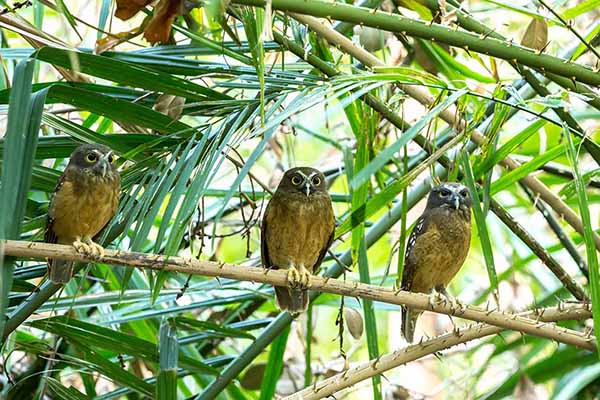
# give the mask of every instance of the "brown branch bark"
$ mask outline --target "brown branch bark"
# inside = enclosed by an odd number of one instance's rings
[[[363,298],[398,305],[405,305],[414,309],[431,311],[489,324],[504,329],[514,330],[594,351],[598,348],[595,338],[576,331],[563,328],[550,324],[494,309],[488,309],[459,303],[457,308],[443,298],[437,299],[424,294],[388,289],[379,286],[313,276],[309,288],[316,291]],[[288,286],[287,273],[283,270],[272,270],[231,264],[203,261],[195,259],[106,249],[104,257],[95,259],[77,252],[72,246],[22,241],[0,241],[0,256],[9,256],[38,259],[51,258],[82,262],[99,262],[114,265],[147,268],[196,275],[201,275],[262,283],[278,286]]]
[[[365,50],[356,45],[349,39],[315,17],[293,13],[288,14],[295,19],[308,27],[344,52],[350,55],[369,67],[386,66],[381,60]],[[572,209],[539,180],[530,174],[519,181],[541,198],[559,215],[580,234],[584,234],[582,221]],[[434,104],[435,99],[425,90],[419,86],[399,84],[400,88],[410,96],[427,107]],[[459,131],[463,130],[465,124],[454,106],[450,106],[440,113],[440,117],[447,123]],[[518,168],[520,164],[509,156],[500,161],[500,165],[510,170]],[[474,129],[471,133],[471,140],[480,147],[486,140],[485,136]],[[594,234],[595,247],[600,251],[600,235]]]
[[[290,400],[300,399],[307,400],[312,400],[324,398],[372,377],[383,373],[399,366],[418,359],[430,354],[444,350],[454,346],[487,336],[500,333],[502,329],[492,325],[477,323],[462,329],[458,329],[423,342],[405,347],[370,361],[349,369],[286,397],[283,399]],[[576,304],[564,305],[566,306],[548,308],[522,313],[521,316],[538,319],[546,323],[562,320],[578,320],[592,317],[589,305]]]

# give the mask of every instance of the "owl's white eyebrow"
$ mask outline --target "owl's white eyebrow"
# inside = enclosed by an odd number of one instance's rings
[[[297,171],[297,173],[304,177],[305,179],[309,178],[301,171]]]
[[[314,172],[307,178],[311,179],[313,176],[318,175],[318,172]]]

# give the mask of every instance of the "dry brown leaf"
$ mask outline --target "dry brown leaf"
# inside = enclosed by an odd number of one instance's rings
[[[142,30],[138,27],[128,31],[122,32],[105,36],[97,40],[94,51],[95,51],[95,54],[100,54],[104,52],[112,49],[118,45],[129,40],[142,33]]]
[[[143,8],[154,0],[116,0],[117,8],[115,12],[116,17],[122,20],[126,20],[132,17],[136,14]]]
[[[521,41],[521,45],[540,51],[546,46],[548,37],[548,27],[545,20],[541,19],[533,18],[529,24]]]
[[[359,311],[351,308],[344,308],[344,318],[346,322],[348,329],[350,333],[354,339],[359,340],[363,334],[364,326],[363,319]]]
[[[392,384],[389,389],[390,389],[388,393],[386,393],[386,398],[389,398],[395,400],[409,400],[412,398],[409,391],[404,387],[396,384]]]
[[[168,42],[173,21],[179,15],[181,15],[184,10],[183,0],[161,0],[154,8],[154,13],[149,23],[145,29],[144,38],[149,42],[153,44],[158,42],[160,43],[164,43]]]
[[[174,120],[178,120],[181,116],[186,99],[183,97],[167,94],[161,94],[157,99],[155,104],[153,107],[154,110],[168,116]]]

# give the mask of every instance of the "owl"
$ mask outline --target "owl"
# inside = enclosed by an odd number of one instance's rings
[[[106,146],[98,144],[85,144],[76,148],[70,157],[69,163],[59,180],[51,200],[48,213],[45,234],[45,242],[72,245],[77,251],[90,256],[101,256],[105,253],[103,247],[93,241],[103,230],[115,214],[118,206],[120,189],[120,177],[115,165],[116,158],[111,149]],[[48,263],[49,277],[52,282],[59,284],[63,284],[69,281],[73,274],[73,262],[50,259]]]
[[[471,233],[471,197],[468,189],[463,184],[448,182],[433,188],[430,192],[425,210],[418,220],[410,236],[406,247],[404,269],[401,284],[401,290],[424,293],[436,291],[448,297],[446,287],[458,272],[465,260],[470,247]],[[412,342],[417,318],[421,313],[403,307],[402,333],[408,342]]]
[[[274,287],[277,306],[283,311],[288,311],[295,317],[307,309],[309,300],[307,288],[310,284],[311,277],[318,269],[333,240],[335,227],[335,219],[331,199],[328,193],[324,175],[316,169],[307,167],[298,167],[286,171],[276,191],[267,206],[261,226],[261,252],[263,267],[273,269],[286,269],[290,287]]]

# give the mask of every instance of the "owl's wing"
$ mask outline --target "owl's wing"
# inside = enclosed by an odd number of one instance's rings
[[[268,253],[267,239],[267,218],[269,211],[269,205],[267,205],[263,218],[261,226],[261,259],[263,268],[271,268],[272,266]]]
[[[49,206],[47,215],[45,232],[44,237],[44,241],[47,243],[57,243],[57,236],[53,230],[54,216],[53,202],[57,192],[59,192],[67,178],[67,169],[61,175],[54,189],[52,197]]]
[[[417,221],[415,226],[408,239],[405,251],[404,268],[402,276],[401,287],[402,290],[411,290],[412,285],[412,281],[414,277],[416,270],[416,264],[412,262],[410,256],[413,249],[419,236],[426,230],[426,219],[423,214]]]
[[[316,274],[319,269],[328,250],[332,244],[334,240],[334,237],[335,229],[333,229],[325,245],[321,250],[319,254],[319,256],[315,264],[312,269],[312,274]]]

